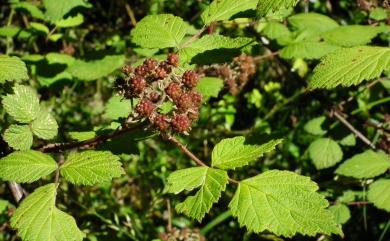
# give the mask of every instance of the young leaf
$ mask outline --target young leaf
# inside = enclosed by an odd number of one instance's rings
[[[20,151],[14,152],[5,157],[0,160],[0,178],[6,181],[15,181],[21,183],[30,183],[35,181],[43,177],[48,175],[53,172],[57,169],[57,164],[54,159],[50,156],[37,151],[29,150],[27,151]]]
[[[325,15],[320,14],[316,13],[300,13],[287,18],[291,26],[299,31],[307,30],[312,32],[319,33],[325,32],[333,29],[339,27],[339,24],[334,20]]]
[[[160,48],[158,49],[173,47],[178,47],[181,41],[182,41],[188,30],[189,26],[182,18],[175,16],[171,14],[159,14],[157,15],[149,15],[143,18],[136,26],[131,32],[132,41],[139,46],[146,48]]]
[[[206,35],[199,39],[194,41],[184,48],[179,51],[180,60],[183,62],[190,62],[197,55],[205,52],[210,50],[221,49],[240,49],[252,43],[254,41],[250,38],[242,37],[232,38],[220,35],[215,34],[213,35]]]
[[[252,0],[239,0],[241,1],[233,0],[214,0],[204,11],[201,16],[203,23],[207,25],[215,21],[219,21],[228,20],[237,13],[245,11],[252,9],[256,9],[256,5],[257,5],[256,1]]]
[[[79,13],[75,16],[70,16],[65,19],[60,20],[55,23],[56,26],[59,27],[64,28],[75,27],[83,23],[84,21],[84,16],[81,14]]]
[[[319,59],[326,55],[335,51],[340,48],[339,46],[331,44],[326,42],[308,41],[301,41],[303,42],[292,43],[283,48],[280,52],[280,56],[283,58],[288,59],[298,58],[307,59]]]
[[[299,1],[300,0],[258,0],[257,11],[257,15],[261,17],[271,12],[274,12],[278,10],[283,8],[287,8],[295,6]]]
[[[70,74],[80,80],[85,81],[92,81],[106,76],[122,66],[124,62],[124,55],[108,55],[101,59],[88,61],[80,60],[76,60],[67,70]]]
[[[314,135],[318,135],[320,136],[325,134],[326,132],[326,130],[323,130],[322,125],[326,118],[325,116],[322,116],[315,118],[306,123],[304,127],[304,130],[309,133]]]
[[[56,184],[49,184],[38,188],[31,194],[23,200],[21,204],[16,210],[11,219],[11,226],[19,231],[17,233],[23,241],[41,241],[45,240],[68,241],[70,240],[75,241],[82,241],[85,236],[83,232],[79,230],[73,217],[63,212],[55,207],[56,191]]]
[[[377,26],[355,25],[350,25],[346,26],[342,26],[329,31],[322,34],[322,36],[326,42],[337,45],[347,47],[351,47],[360,45],[364,45],[370,43],[372,39],[380,33],[385,31],[389,29],[389,28],[382,26]]]
[[[17,57],[12,57],[5,55],[0,55],[0,84],[5,82],[6,81],[11,81],[13,80],[18,81],[28,79],[27,69],[25,63]]]
[[[233,216],[237,217],[240,224],[247,227],[249,231],[260,232],[267,230],[281,236],[290,237],[297,233],[305,235],[313,236],[318,233],[327,234],[333,233],[338,234],[340,231],[335,222],[332,213],[326,209],[328,202],[324,197],[316,192],[318,188],[317,184],[312,181],[307,177],[301,176],[292,172],[286,171],[272,170],[248,179],[241,181],[235,194],[229,205],[232,212]]]
[[[196,90],[200,93],[205,97],[218,97],[219,92],[221,91],[224,85],[224,83],[222,79],[213,77],[205,77],[201,78],[197,86],[196,85]]]
[[[31,22],[30,25],[30,27],[38,32],[44,33],[45,35],[49,34],[50,31],[48,27],[45,25],[41,23],[35,22]]]
[[[309,155],[317,169],[323,169],[328,168],[333,166],[342,160],[343,154],[343,153],[338,143],[329,138],[320,138],[311,143],[308,150],[309,150]]]
[[[36,119],[32,122],[31,127],[34,134],[40,138],[45,140],[49,140],[54,138],[57,135],[58,131],[58,125],[54,117],[47,111],[41,111]]]
[[[16,150],[29,150],[33,143],[33,135],[28,125],[18,125],[14,124],[7,128],[4,134],[4,139],[8,144],[11,147]]]
[[[385,210],[390,213],[390,180],[388,179],[381,179],[376,181],[369,186],[368,194],[367,199],[368,197],[368,201],[372,202],[377,208]]]
[[[356,85],[360,83],[364,80],[371,80],[380,76],[384,70],[390,69],[390,48],[383,47],[363,46],[337,50],[323,58],[321,62],[314,70],[314,74],[309,84],[310,88],[333,88],[339,85],[346,86]]]
[[[211,209],[213,203],[217,202],[221,195],[221,194],[225,189],[228,182],[228,176],[226,171],[205,167],[196,167],[177,171],[171,174],[168,178],[168,185],[166,190],[171,193],[175,193],[176,194],[184,190],[193,190],[194,188],[201,187],[194,196],[187,197],[185,201],[177,205],[176,209],[179,213],[183,213],[188,216],[201,221],[206,213]]]
[[[60,172],[63,177],[67,180],[74,184],[89,185],[93,185],[99,183],[109,182],[113,178],[121,176],[124,172],[119,161],[119,157],[107,151],[85,151],[78,153],[71,153],[68,157],[66,161],[60,168]]]
[[[60,20],[68,13],[73,9],[77,7],[87,7],[85,8],[91,7],[91,3],[90,5],[87,0],[69,0],[65,1],[51,0],[43,0],[43,4],[46,9],[45,15],[47,19],[53,23],[54,23]]]
[[[351,218],[351,214],[349,208],[344,204],[337,204],[330,206],[329,209],[333,214],[335,218],[335,222],[338,224],[344,224]]]
[[[35,90],[28,86],[17,85],[13,88],[14,94],[8,94],[3,97],[2,103],[4,108],[7,112],[10,115],[17,121],[24,123],[28,123],[34,120],[38,116],[40,109],[39,103],[39,99]]]
[[[390,159],[387,154],[381,151],[376,152],[369,150],[359,154],[355,155],[351,158],[347,160],[339,166],[335,172],[340,175],[342,175],[357,178],[372,178],[382,174],[387,171],[390,167]]]
[[[68,132],[69,136],[72,140],[83,141],[96,137],[96,132],[94,131],[85,131],[81,132]]]
[[[344,146],[355,146],[356,144],[356,138],[354,134],[350,134],[346,136],[339,141],[340,144]]]
[[[264,154],[274,149],[276,145],[280,144],[282,141],[281,139],[273,140],[261,145],[251,145],[245,144],[245,137],[241,136],[232,138],[225,139],[218,143],[214,148],[212,152],[212,166],[223,169],[233,169],[247,165],[252,161],[256,160]]]

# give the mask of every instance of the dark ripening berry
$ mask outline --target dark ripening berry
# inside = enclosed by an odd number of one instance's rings
[[[157,102],[160,100],[161,96],[160,94],[156,92],[152,92],[151,94],[150,92],[149,98],[151,101],[156,103]]]
[[[158,130],[163,131],[167,130],[170,126],[169,120],[167,116],[163,115],[158,115],[154,118],[153,123],[157,128]]]
[[[166,73],[170,74],[172,71],[172,66],[166,61],[164,61],[159,64],[159,68],[160,68],[164,69]]]
[[[183,81],[186,87],[191,88],[195,88],[198,83],[199,79],[199,75],[193,71],[189,70],[187,70],[183,75],[182,77]]]
[[[201,106],[202,102],[202,96],[201,94],[197,92],[192,91],[188,94],[192,97],[191,98],[193,106],[194,107],[199,108]]]
[[[155,70],[154,78],[155,77],[157,79],[163,79],[167,77],[168,75],[165,69],[160,67],[157,67]]]
[[[187,93],[184,93],[186,94],[182,94],[179,98],[178,97],[175,101],[176,106],[178,107],[180,111],[185,111],[192,107],[193,105],[192,97],[191,94]]]
[[[218,70],[219,75],[223,77],[224,78],[228,78],[230,77],[231,71],[229,67],[227,66],[221,66]]]
[[[152,59],[146,59],[143,64],[145,68],[149,71],[150,71],[154,70],[157,66],[158,62],[156,60]]]
[[[140,76],[134,76],[130,81],[130,85],[131,89],[134,93],[139,94],[143,92],[146,87],[146,82],[144,78]]]
[[[147,100],[141,100],[143,101],[139,102],[135,109],[136,112],[141,116],[146,117],[150,117],[153,112],[154,111],[156,107],[155,106],[151,101]]]
[[[167,61],[169,64],[175,67],[177,67],[179,64],[179,56],[175,54],[171,53],[169,55],[168,53]]]
[[[134,72],[136,75],[143,76],[143,77],[146,76],[147,72],[148,72],[146,68],[144,68],[146,67],[142,65],[137,67],[134,69]]]
[[[165,90],[166,94],[172,99],[175,100],[179,98],[182,94],[182,90],[179,84],[177,83],[171,82]]]
[[[191,122],[189,118],[187,116],[183,115],[178,115],[173,118],[171,123],[173,128],[176,132],[183,133],[189,130],[190,126],[191,126]]]

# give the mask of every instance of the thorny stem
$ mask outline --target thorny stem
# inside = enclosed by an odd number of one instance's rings
[[[199,166],[206,167],[210,167],[207,165],[202,161],[194,154],[183,144],[173,136],[168,134],[163,134],[163,137],[167,139],[169,141],[176,146],[192,160],[198,164]],[[239,184],[240,182],[236,180],[229,177],[229,182],[236,184]]]

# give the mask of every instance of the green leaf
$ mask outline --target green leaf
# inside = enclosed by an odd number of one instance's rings
[[[370,43],[372,39],[382,32],[390,29],[383,26],[375,26],[353,25],[349,25],[347,26],[342,26],[331,30],[322,34],[322,36],[326,42],[333,44],[342,46],[347,47],[351,47],[360,45],[364,45]]]
[[[333,214],[335,218],[336,223],[339,224],[344,224],[351,218],[351,214],[349,208],[344,204],[336,204],[334,205],[329,207],[329,209]]]
[[[33,135],[28,125],[14,125],[16,124],[12,125],[7,129],[6,130],[4,134],[4,139],[8,144],[11,147],[16,150],[29,150],[31,147],[33,143]]]
[[[378,21],[385,20],[388,18],[388,14],[387,10],[383,8],[378,7],[371,10],[369,17],[370,15],[370,18]]]
[[[49,29],[47,26],[41,23],[35,22],[31,22],[30,25],[31,28],[39,32],[41,32],[45,34],[48,34],[50,30]]]
[[[189,25],[180,18],[171,14],[159,14],[157,15],[149,15],[145,17],[141,20],[131,32],[132,42],[142,47],[147,48],[160,48],[158,49],[173,47],[178,47],[181,42],[188,31]]]
[[[44,15],[42,11],[35,5],[29,2],[25,1],[26,2],[21,2],[17,3],[14,5],[15,9],[19,10],[21,9],[26,11],[30,13],[32,17],[39,19],[44,19]]]
[[[124,99],[123,97],[116,95],[117,96],[112,96],[108,101],[107,105],[105,106],[105,110],[104,117],[110,120],[116,120],[120,118],[127,118],[131,112],[132,110],[131,106],[132,108],[131,101],[128,99]]]
[[[73,217],[63,212],[55,207],[56,191],[56,184],[49,184],[38,188],[31,194],[24,199],[21,204],[16,210],[11,219],[11,226],[19,231],[17,233],[23,241],[42,241],[46,240],[65,241],[82,241],[85,236],[83,232],[79,230]]]
[[[349,134],[339,141],[340,144],[344,146],[355,146],[356,144],[356,139],[354,134]]]
[[[369,150],[359,154],[355,155],[351,158],[347,160],[339,166],[335,172],[340,175],[342,175],[357,178],[372,178],[382,174],[386,172],[390,167],[390,159],[387,154],[381,151],[376,152]]]
[[[62,19],[56,22],[55,24],[57,27],[64,28],[75,27],[81,25],[84,21],[84,16],[81,14],[79,13],[75,16],[70,16],[65,19]]]
[[[283,58],[288,59],[298,58],[307,59],[319,59],[326,55],[335,51],[340,48],[339,46],[331,44],[326,42],[306,41],[301,41],[303,42],[292,43],[283,48],[280,52],[280,56]]]
[[[55,119],[49,112],[45,110],[40,112],[36,119],[32,122],[31,127],[32,130],[34,134],[38,137],[42,139],[47,140],[53,139],[57,135],[58,131],[58,125]]]
[[[8,208],[9,204],[10,203],[6,200],[0,199],[0,214],[1,214]]]
[[[72,140],[83,141],[94,138],[96,135],[97,134],[93,131],[85,131],[81,132],[70,132],[68,133],[70,137]]]
[[[233,16],[240,12],[247,11],[247,10],[256,9],[256,5],[257,5],[256,1],[252,0],[239,0],[241,1],[233,0],[214,0],[203,12],[201,16],[203,23],[207,25],[215,21],[229,20]]]
[[[294,6],[300,1],[298,0],[260,0],[258,1],[257,10],[257,15],[261,17],[271,12],[274,12],[280,9],[285,8],[289,8]]]
[[[14,152],[5,157],[0,160],[0,178],[6,181],[15,181],[21,183],[30,183],[35,181],[54,172],[57,168],[57,164],[54,159],[50,156],[37,151],[31,150],[26,151],[20,151]]]
[[[369,187],[368,194],[367,199],[368,197],[368,201],[372,202],[377,208],[385,210],[390,213],[390,180],[388,179],[380,179],[372,183]]]
[[[35,119],[38,115],[40,110],[39,99],[35,90],[28,86],[17,85],[13,88],[14,94],[8,94],[2,98],[2,102],[3,106],[7,113],[13,117],[17,121],[24,123],[28,123]]]
[[[289,22],[292,27],[300,31],[307,30],[312,31],[310,32],[320,33],[328,31],[333,29],[339,27],[339,24],[334,20],[325,15],[320,14],[316,13],[300,13],[302,14],[297,14],[290,17],[288,19]]]
[[[61,175],[67,180],[75,184],[89,185],[93,185],[99,183],[110,182],[112,178],[118,177],[125,173],[121,166],[120,158],[108,151],[85,151],[78,153],[71,153],[68,157],[66,162],[61,166],[60,171]]]
[[[91,7],[91,3],[90,5],[87,0],[69,0],[65,1],[51,0],[43,0],[44,7],[46,8],[45,16],[50,22],[54,23],[60,20],[73,9],[77,7],[84,7],[88,8]]]
[[[117,69],[123,66],[125,60],[123,55],[108,55],[103,58],[98,60],[87,61],[79,60],[74,61],[73,65],[72,65],[66,70],[72,75],[80,80],[85,81],[90,81],[98,79],[107,76]]]
[[[5,81],[11,81],[13,80],[18,81],[28,79],[27,69],[25,63],[22,61],[17,57],[12,57],[5,55],[0,55],[0,83],[5,83]]]
[[[252,161],[256,160],[260,157],[265,153],[272,151],[276,145],[280,144],[282,141],[281,139],[273,140],[261,145],[253,145],[245,144],[245,137],[240,136],[237,137],[225,139],[218,143],[214,148],[212,152],[212,166],[223,169],[233,169],[247,165]]]
[[[274,233],[279,236],[290,237],[297,233],[305,235],[313,236],[318,233],[327,234],[333,233],[338,234],[340,231],[335,222],[332,213],[326,209],[328,205],[327,201],[323,196],[316,192],[318,188],[317,184],[312,181],[307,177],[301,176],[292,172],[287,171],[271,170],[251,178],[241,181],[235,194],[229,205],[232,212],[233,216],[237,217],[240,224],[247,227],[251,231],[258,233],[267,230]]]
[[[183,180],[187,181],[186,186],[175,184],[172,188],[172,183],[170,189],[176,192],[182,189],[192,189],[196,187],[194,186],[199,186],[199,182],[201,181],[201,188],[197,191],[195,195],[187,197],[185,201],[175,206],[178,213],[182,213],[199,221],[201,221],[207,212],[209,212],[213,204],[218,201],[222,193],[225,189],[228,182],[228,176],[226,171],[205,167],[199,167],[203,169],[196,171],[198,178],[191,183],[188,177]],[[199,176],[200,172],[204,174],[199,181]],[[207,168],[205,173],[203,168]]]
[[[193,168],[188,168],[176,171],[170,174],[167,180],[166,192],[171,193],[177,194],[185,190],[190,191],[203,185],[205,181],[206,176],[209,169],[208,167],[191,167]]]
[[[277,40],[278,44],[282,45],[286,45],[292,41],[292,34],[286,25],[283,24],[278,22],[273,21],[269,21],[271,22],[266,23],[265,27],[262,29],[262,33],[268,38]]]
[[[324,130],[323,131],[322,125],[326,119],[326,117],[325,116],[321,116],[316,118],[315,118],[306,123],[304,127],[304,130],[309,133],[315,135],[319,135],[319,136],[323,135],[328,131]]]
[[[314,164],[317,169],[323,169],[328,168],[333,166],[342,160],[343,154],[343,153],[338,143],[333,140],[329,138],[320,138],[311,143],[308,150],[309,150],[309,154]]]
[[[70,55],[53,52],[51,53],[49,53],[46,55],[46,59],[49,65],[54,64],[62,64],[67,65],[69,66],[73,64],[75,60],[75,58],[71,56]]]
[[[326,56],[314,70],[314,74],[309,84],[309,88],[333,88],[340,85],[345,86],[357,85],[364,80],[371,80],[380,76],[384,70],[390,69],[390,48],[366,46],[360,46],[346,49],[340,49]]]
[[[180,60],[183,62],[189,62],[197,55],[205,52],[210,50],[221,49],[240,49],[252,43],[254,41],[250,38],[241,37],[232,38],[220,35],[214,34],[212,35],[206,35],[201,38],[194,41],[184,48],[179,51]]]
[[[219,92],[221,91],[224,86],[224,83],[222,79],[213,77],[204,77],[202,78],[201,78],[197,86],[196,87],[196,91],[197,91],[203,95],[205,97],[218,97]]]

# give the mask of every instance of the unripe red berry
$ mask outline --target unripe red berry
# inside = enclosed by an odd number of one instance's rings
[[[231,73],[231,72],[230,68],[226,66],[223,66],[219,68],[218,71],[219,75],[220,75],[224,78],[229,78]]]
[[[173,119],[171,123],[174,130],[180,133],[184,133],[184,132],[188,131],[191,125],[191,121],[190,120],[187,116],[183,115],[176,115]]]
[[[175,103],[178,108],[182,111],[186,111],[187,110],[193,106],[192,95],[188,93],[185,93],[180,96],[180,97],[176,99]]]
[[[152,59],[146,59],[143,64],[145,68],[149,71],[150,71],[154,70],[157,66],[158,62],[156,60]]]
[[[168,86],[165,90],[166,94],[171,98],[174,100],[175,100],[181,96],[182,94],[182,90],[179,84],[174,82],[173,82],[168,85]]]
[[[158,130],[163,131],[167,130],[170,126],[169,120],[167,116],[163,115],[158,115],[154,118],[153,122],[155,126],[156,126]]]
[[[159,66],[160,68],[164,69],[167,74],[171,73],[172,71],[172,66],[166,61],[164,61],[160,63]]]
[[[171,53],[169,55],[168,53],[167,61],[169,64],[175,67],[177,67],[179,64],[179,56],[175,54]]]
[[[152,92],[151,94],[150,92],[149,99],[153,102],[158,102],[160,100],[161,96],[160,94],[156,92]]]
[[[159,66],[159,67],[156,68],[155,71],[154,77],[157,79],[163,79],[167,77],[168,75],[165,69]]]
[[[202,95],[200,93],[193,91],[192,91],[188,94],[192,97],[191,98],[193,105],[193,107],[197,107],[197,108],[201,106],[202,102]]]
[[[146,76],[147,72],[148,72],[146,68],[144,67],[146,66],[141,65],[139,66],[134,69],[134,73],[137,75],[142,76]]]
[[[134,93],[139,94],[143,92],[146,86],[146,82],[144,78],[140,76],[134,76],[130,81],[130,85],[131,89]]]
[[[195,88],[198,83],[199,79],[199,75],[193,71],[189,70],[188,70],[182,75],[183,83],[189,88]]]
[[[146,117],[150,117],[153,112],[154,111],[156,107],[151,101],[147,100],[143,99],[145,100],[140,101],[136,107],[135,110],[140,116]]]

